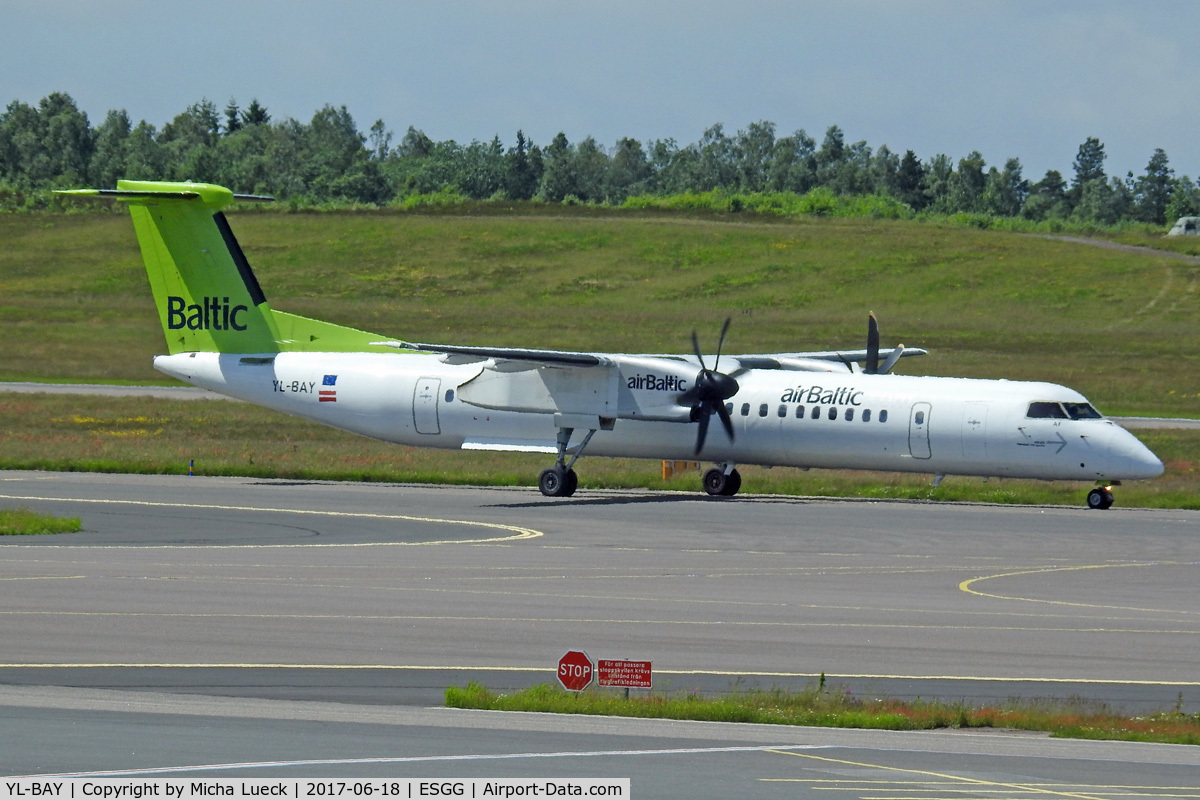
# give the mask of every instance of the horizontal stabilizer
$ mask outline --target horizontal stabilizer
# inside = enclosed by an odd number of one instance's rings
[[[274,198],[266,195],[236,194],[223,187],[208,184],[155,181],[127,181],[121,180],[117,189],[82,189],[60,190],[55,193],[83,197],[93,197],[128,202],[174,200],[188,201],[199,200],[207,207],[219,209],[234,201],[253,202],[274,202]]]

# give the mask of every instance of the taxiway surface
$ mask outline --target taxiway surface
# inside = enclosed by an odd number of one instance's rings
[[[766,797],[777,765],[801,758],[770,751],[779,744],[844,748],[797,769],[813,781],[820,770],[950,772],[977,775],[971,759],[939,759],[926,750],[991,758],[1018,741],[1021,773],[1069,783],[1092,757],[1200,769],[1194,750],[1081,744],[1066,746],[1026,737],[873,739],[866,733],[697,733],[714,729],[640,723],[548,720],[514,734],[463,712],[426,709],[447,685],[477,680],[495,688],[553,681],[555,661],[566,649],[583,648],[591,657],[651,660],[659,688],[721,691],[743,685],[801,686],[819,674],[856,692],[976,697],[1081,695],[1122,704],[1200,709],[1200,514],[1192,512],[853,502],[755,496],[718,500],[698,495],[588,491],[568,500],[549,500],[532,490],[15,472],[0,474],[0,501],[83,518],[84,533],[0,540],[0,712],[37,737],[3,742],[0,767],[8,774],[248,763],[253,774],[297,774],[299,753],[328,755],[316,772],[399,768],[410,756],[571,752],[651,754],[596,757],[601,774],[700,780],[710,769],[717,788],[729,760],[763,764],[728,776]],[[521,774],[551,774],[582,762],[505,761]],[[371,766],[347,760],[382,750],[394,754]],[[187,748],[153,732],[186,731]],[[63,743],[64,729],[82,737],[82,750]],[[497,775],[497,759],[469,767]],[[1187,774],[1146,769],[1146,779]],[[455,775],[474,776],[457,760]]]

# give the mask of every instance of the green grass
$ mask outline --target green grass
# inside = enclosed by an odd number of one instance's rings
[[[185,474],[194,459],[196,474],[317,479],[534,486],[548,455],[446,451],[394,445],[368,439],[248,404],[216,400],[182,400],[74,395],[0,393],[0,469],[31,469],[166,474]],[[949,477],[937,488],[930,486],[930,476],[842,470],[740,467],[746,492],[798,495],[1081,505],[1087,484],[1020,480],[981,480]],[[1118,492],[1119,506],[1200,508],[1200,431],[1139,431],[1141,438],[1163,459],[1168,471],[1161,479],[1124,485]],[[637,488],[700,492],[700,472],[686,472],[664,481],[660,462],[634,459],[584,458],[579,469],[581,488]]]
[[[450,687],[445,692],[445,706],[455,708],[581,714],[767,724],[895,730],[925,730],[951,728],[1002,728],[1046,732],[1058,737],[1192,744],[1200,744],[1200,717],[1172,710],[1133,719],[1114,712],[1106,705],[1075,698],[1062,701],[1014,701],[999,707],[973,707],[964,703],[858,698],[843,690],[826,690],[821,684],[795,694],[782,691],[745,691],[710,699],[694,693],[665,694],[656,692],[626,698],[617,691],[592,688],[580,693],[570,693],[551,685],[541,685],[509,695],[497,694],[474,682],[464,688]]]
[[[39,513],[27,508],[16,508],[14,509],[0,509],[0,535],[37,535],[79,532],[82,528],[81,520],[77,518],[59,518]]]
[[[274,307],[392,336],[426,341],[630,352],[687,352],[692,329],[712,340],[726,315],[735,317],[728,347],[735,352],[769,352],[863,346],[866,311],[875,310],[882,323],[885,344],[899,341],[933,350],[930,357],[905,361],[904,372],[1052,381],[1076,387],[1107,413],[1200,417],[1200,357],[1192,344],[1200,323],[1200,265],[1157,254],[1137,254],[960,225],[902,220],[822,218],[506,206],[481,213],[409,213],[392,210],[318,213],[234,212],[231,221]],[[130,222],[125,215],[103,214],[0,215],[0,326],[6,337],[0,380],[153,381],[150,357],[164,348]]]
[[[862,347],[868,309],[881,318],[884,342],[928,347],[932,355],[902,362],[904,373],[1053,381],[1077,388],[1108,414],[1200,418],[1200,265],[1155,253],[1133,253],[945,222],[855,218],[786,218],[767,215],[508,204],[431,207],[428,214],[394,210],[287,213],[235,211],[231,221],[275,308],[393,336],[421,341],[628,352],[687,352],[694,328],[710,346],[725,315],[734,318],[727,349],[735,353]],[[193,457],[202,474],[532,485],[545,457],[417,450],[367,441],[268,411],[230,404],[0,395],[0,467],[179,473]],[[150,360],[165,348],[128,216],[103,213],[0,215],[0,329],[5,337],[0,379],[140,383],[162,381]],[[1028,481],[948,480],[935,490],[924,476],[744,468],[747,492],[1078,504],[1084,487]],[[1196,507],[1198,437],[1193,433],[1154,431],[1142,437],[1168,464],[1165,478],[1121,488],[1120,505]],[[698,475],[662,481],[658,462],[588,459],[581,473],[583,487],[635,487],[697,490]],[[1189,252],[1193,245],[1152,238],[1145,231],[1126,230],[1108,238]]]

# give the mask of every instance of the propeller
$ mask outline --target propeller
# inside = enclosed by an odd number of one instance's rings
[[[880,353],[878,324],[873,312],[869,312],[868,324],[867,351],[863,372],[867,374],[888,374],[902,356],[906,347],[902,343],[893,348],[881,365],[879,358]]]
[[[735,378],[718,371],[720,355],[732,319],[727,318],[722,327],[713,368],[709,370],[705,365],[696,332],[692,332],[693,348],[701,367],[691,387],[677,398],[679,405],[691,405],[691,418],[699,423],[695,451],[697,455],[702,451],[707,435],[710,415],[717,414],[731,442],[735,437],[731,417],[724,402],[736,394],[740,388]]]
[[[873,312],[869,312],[868,325],[867,348],[867,353],[863,371],[868,374],[879,374],[879,333],[878,324]]]
[[[880,368],[880,374],[889,374],[891,370],[903,355],[906,347],[902,344],[898,344],[884,361]]]

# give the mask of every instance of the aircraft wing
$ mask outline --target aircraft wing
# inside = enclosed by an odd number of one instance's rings
[[[882,348],[873,354],[868,350],[815,351],[786,354],[777,356],[735,357],[744,367],[762,369],[821,370],[820,364],[838,364],[850,372],[860,371],[858,364],[864,362],[869,366],[874,358],[876,373],[888,374],[901,357],[907,357],[925,355],[928,351],[921,348],[909,348],[901,344],[893,348]],[[779,366],[769,366],[770,361],[777,361]]]
[[[836,364],[847,370],[856,369],[851,365],[867,360],[869,355],[867,350],[843,350],[841,351],[818,351],[772,354],[735,354],[721,357],[736,362],[737,367],[730,372],[736,376],[741,372],[752,370],[815,371],[834,371],[823,364]],[[883,348],[877,353],[889,370],[900,357],[925,355],[929,351],[919,348],[910,348],[902,345],[894,348]]]
[[[789,358],[806,358],[820,360],[850,362],[864,361],[868,356],[868,350],[863,349],[859,350],[819,351],[786,354]],[[900,346],[896,348],[880,348],[879,356],[885,358],[891,356],[895,351],[900,350],[900,357],[920,356],[928,354],[928,350],[917,348]]]
[[[428,352],[441,353],[449,356],[448,363],[464,364],[488,360],[526,362],[535,365],[554,366],[587,367],[611,366],[613,362],[610,358],[597,354],[579,352],[515,348],[504,348],[446,345],[423,343],[395,342],[371,342],[375,344]]]
[[[854,359],[866,359],[867,351],[834,351],[810,353],[727,356],[721,366],[728,371],[713,378],[697,357],[655,354],[613,354],[519,348],[448,345],[390,340],[369,344],[439,354],[445,364],[476,366],[457,386],[458,400],[483,408],[517,412],[554,414],[564,427],[609,430],[617,419],[636,419],[687,423],[695,420],[698,400],[695,394],[703,375],[709,386],[719,379],[736,393],[739,378],[753,370],[821,372],[858,371]],[[879,352],[886,357],[884,372],[902,355],[920,353],[899,347]],[[510,448],[518,444],[507,440],[488,443],[491,448]]]
[[[696,364],[691,357],[669,354],[638,354],[633,356],[582,352],[518,348],[467,346],[388,341],[370,343],[404,349],[445,354],[447,363],[464,364],[493,360],[499,362],[514,362],[537,366],[564,367],[603,367],[614,366],[627,359],[659,359]],[[725,357],[736,363],[739,370],[807,370],[815,368],[810,364],[805,364],[805,360],[831,362],[847,365],[867,359],[868,350],[843,350],[839,351],[818,351],[772,354],[729,355]],[[928,354],[923,348],[898,347],[880,349],[879,356],[892,363],[900,358]]]

